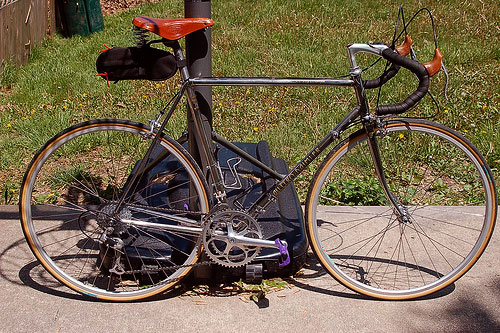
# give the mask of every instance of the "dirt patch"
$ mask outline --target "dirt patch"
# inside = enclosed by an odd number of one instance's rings
[[[103,15],[108,15],[116,13],[125,10],[136,7],[143,3],[148,2],[155,3],[160,1],[158,0],[104,0],[100,0]]]

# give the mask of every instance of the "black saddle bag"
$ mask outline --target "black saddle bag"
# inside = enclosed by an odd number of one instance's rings
[[[175,75],[177,68],[177,63],[175,57],[167,51],[146,46],[141,48],[133,47],[114,47],[103,52],[97,57],[96,66],[98,74],[110,81],[129,80],[148,80],[159,81],[166,80]]]

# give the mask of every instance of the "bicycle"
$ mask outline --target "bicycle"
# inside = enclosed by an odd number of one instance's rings
[[[286,243],[264,239],[256,217],[313,161],[335,143],[322,162],[311,181],[305,204],[306,231],[312,250],[327,273],[350,289],[370,297],[393,300],[413,299],[434,293],[453,283],[469,270],[483,252],[492,234],[497,214],[497,195],[492,174],[483,156],[463,135],[430,120],[397,116],[416,106],[428,91],[430,77],[440,70],[443,61],[438,50],[432,61],[423,65],[407,57],[412,51],[409,35],[400,47],[389,46],[382,43],[352,44],[347,47],[351,68],[347,78],[191,77],[178,40],[195,31],[208,28],[215,23],[210,19],[178,19],[170,20],[138,17],[132,22],[137,29],[140,50],[149,50],[151,44],[160,42],[174,50],[167,60],[180,69],[182,86],[165,108],[147,125],[129,120],[97,119],[72,126],[53,137],[36,153],[25,174],[20,195],[21,224],[29,246],[44,268],[63,284],[80,293],[105,300],[128,301],[149,297],[170,289],[195,266],[214,263],[237,268],[253,261],[263,247],[279,250],[282,265],[290,259]],[[221,86],[343,86],[353,87],[358,103],[286,176],[250,156],[230,142],[203,127],[194,87]],[[214,144],[224,146],[274,179],[275,183],[247,208],[228,206],[226,191],[230,186],[221,170]],[[414,73],[419,83],[417,90],[399,104],[369,106],[365,90],[379,88],[396,75],[401,67]],[[209,169],[203,171],[183,145],[186,137],[176,140],[167,135],[166,126],[183,95],[187,96],[188,110],[193,118],[199,152]],[[390,66],[378,79],[364,81],[355,57],[360,53],[369,53],[386,60]],[[339,189],[357,182],[370,183],[375,194],[365,206],[350,206]],[[242,177],[234,163],[229,171],[237,182]],[[144,35],[148,31],[162,38],[148,42]],[[199,262],[202,252],[212,261]]]

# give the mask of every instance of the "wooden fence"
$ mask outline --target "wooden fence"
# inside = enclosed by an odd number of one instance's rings
[[[0,0],[0,73],[5,61],[11,61],[17,64],[21,64],[26,63],[34,46],[39,45],[46,36],[55,33],[55,0]]]

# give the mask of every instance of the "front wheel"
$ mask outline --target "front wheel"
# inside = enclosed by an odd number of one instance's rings
[[[314,253],[327,272],[348,288],[369,296],[384,299],[409,299],[431,294],[451,284],[469,270],[483,252],[493,232],[497,211],[497,200],[495,186],[491,172],[485,160],[473,145],[461,135],[445,127],[429,121],[414,119],[397,119],[386,121],[384,130],[378,129],[377,138],[384,171],[389,188],[403,208],[408,220],[402,219],[386,197],[375,174],[367,140],[367,134],[363,130],[356,132],[339,144],[329,153],[313,178],[306,202],[307,231]]]
[[[29,246],[44,268],[65,285],[81,293],[106,300],[123,301],[135,300],[151,296],[167,289],[188,273],[200,255],[200,235],[182,232],[183,220],[200,227],[203,214],[209,211],[209,200],[206,183],[198,167],[188,153],[177,143],[169,137],[161,135],[150,156],[144,157],[152,141],[148,126],[125,120],[103,119],[90,121],[70,127],[54,137],[42,147],[34,157],[25,175],[20,194],[20,211],[22,227]],[[136,172],[143,158],[147,161],[145,171],[134,179],[131,174]],[[175,231],[159,228],[154,225],[171,224],[180,230]],[[131,189],[124,196],[124,189],[127,185]],[[132,224],[127,221],[139,221],[144,224]]]

